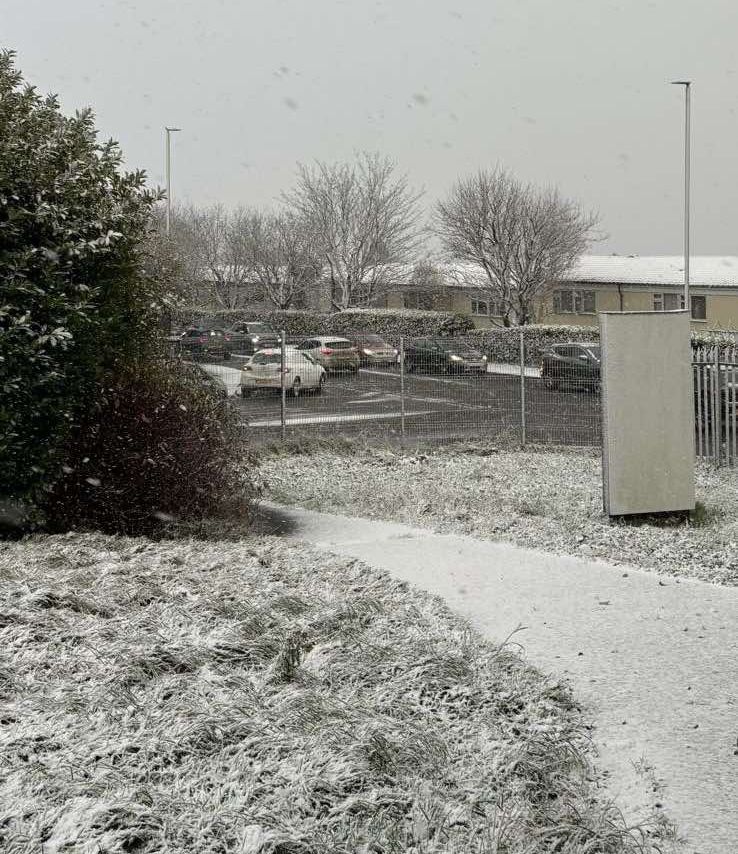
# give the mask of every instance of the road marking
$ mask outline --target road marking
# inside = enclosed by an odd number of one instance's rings
[[[520,366],[498,363],[488,363],[486,373],[491,375],[512,376],[520,377]],[[407,372],[405,373],[406,378],[411,377],[439,382],[459,382],[456,380]],[[374,374],[389,377],[400,377],[399,371],[381,371],[362,368],[359,373]],[[529,378],[541,378],[540,368],[529,366],[525,366],[525,376]],[[459,374],[458,377],[464,377],[469,376],[468,374]]]
[[[392,395],[394,396],[374,397],[370,399],[362,399],[346,401],[346,405],[362,405],[384,403],[397,403],[400,399],[400,395]]]
[[[331,415],[301,418],[287,418],[285,422],[286,426],[295,425],[318,424],[332,423],[401,418],[402,413],[391,413],[361,414],[355,415]],[[270,419],[272,420],[252,421],[238,425],[245,427],[278,427],[282,425],[280,419]],[[414,417],[434,414],[434,411],[419,411],[415,412],[406,412],[404,417]]]

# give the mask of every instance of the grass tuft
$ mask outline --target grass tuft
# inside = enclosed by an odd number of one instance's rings
[[[497,647],[483,641],[439,601],[358,563],[265,538],[243,542],[190,540],[158,541],[77,534],[6,543],[0,550],[0,638],[9,666],[0,668],[0,848],[10,854],[50,851],[157,853],[392,852],[656,854],[653,838],[627,827],[611,805],[598,803],[587,723],[565,684],[552,682],[524,664],[509,641]]]

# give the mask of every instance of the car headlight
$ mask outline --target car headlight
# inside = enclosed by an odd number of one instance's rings
[[[259,340],[259,336],[257,335],[251,337],[251,343],[256,344]]]
[[[487,360],[488,362],[488,357],[485,355],[482,356],[482,361],[486,362]]]
[[[454,354],[450,355],[450,359],[453,361],[462,361],[462,357],[457,355],[452,355]]]

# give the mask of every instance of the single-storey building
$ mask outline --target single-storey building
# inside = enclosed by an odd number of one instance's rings
[[[551,289],[545,298],[537,301],[534,310],[536,322],[549,324],[596,326],[599,311],[649,311],[674,310],[684,307],[684,256],[604,256],[588,255],[582,257],[574,269]],[[692,256],[690,260],[690,296],[693,330],[738,330],[738,256]],[[386,307],[431,308],[456,311],[472,317],[477,327],[487,327],[499,322],[500,309],[483,287],[476,287],[474,281],[483,282],[483,278],[466,265],[455,268],[440,268],[445,286],[434,295],[418,290],[390,292],[383,302]]]

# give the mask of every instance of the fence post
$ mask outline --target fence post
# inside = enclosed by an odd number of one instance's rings
[[[404,336],[400,336],[400,404],[401,426],[401,438],[404,443],[405,437],[405,359]]]
[[[520,388],[521,410],[521,442],[522,446],[526,446],[526,416],[525,385],[525,346],[523,329],[521,327],[520,332],[519,348],[520,352]]]
[[[280,330],[281,353],[280,388],[281,395],[280,410],[281,437],[284,441],[286,437],[286,389],[285,381],[286,377],[285,373],[286,363],[286,337],[285,330]]]
[[[719,345],[716,344],[714,350],[714,367],[715,375],[713,385],[713,403],[715,416],[714,421],[715,453],[715,459],[717,467],[721,465],[722,451],[722,427],[721,423],[722,419],[721,394],[720,361],[720,354]]]

